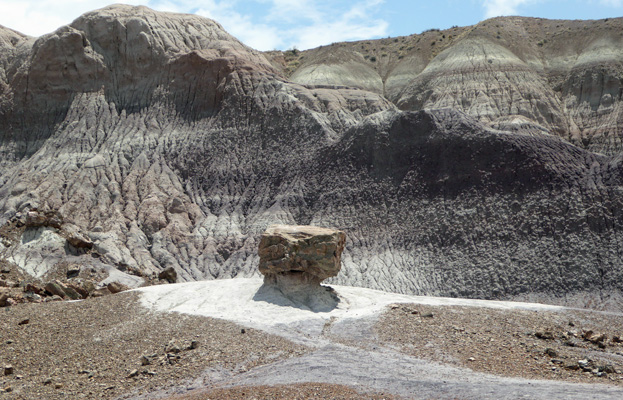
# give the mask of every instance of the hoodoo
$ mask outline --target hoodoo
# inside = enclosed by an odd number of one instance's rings
[[[288,300],[292,301],[294,306],[302,306],[318,311],[334,308],[338,301],[337,297],[330,288],[321,286],[320,282],[327,278],[335,276],[339,273],[341,266],[341,254],[344,248],[346,236],[343,232],[339,230],[310,226],[272,225],[261,236],[258,253],[260,258],[259,269],[264,276],[264,285],[260,292],[278,291]]]

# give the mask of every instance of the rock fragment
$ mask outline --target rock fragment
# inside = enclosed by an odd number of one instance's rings
[[[538,338],[544,340],[553,340],[554,338],[554,336],[552,332],[550,331],[538,331],[533,335]]]
[[[88,237],[81,232],[79,228],[73,225],[64,225],[63,229],[67,243],[71,245],[76,248],[85,249],[89,249],[93,248],[94,244]]]
[[[161,279],[165,280],[170,283],[176,283],[177,281],[177,273],[173,267],[168,267],[162,271],[158,274],[158,278]]]
[[[130,287],[121,283],[117,282],[112,282],[107,285],[107,289],[111,292],[109,293],[115,294],[123,291],[130,290]]]
[[[0,293],[0,307],[5,307],[7,306],[9,302],[8,301],[10,298],[8,294],[4,293]]]
[[[558,355],[558,354],[554,349],[550,348],[546,348],[544,351],[545,354],[551,357],[557,357]]]
[[[64,288],[63,290],[63,284],[57,281],[53,281],[55,282],[48,282],[44,287],[45,291],[49,293],[50,295],[54,296],[58,296],[62,298],[63,298],[67,297],[67,293],[66,295]]]

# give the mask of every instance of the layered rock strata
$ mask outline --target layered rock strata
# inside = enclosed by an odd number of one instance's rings
[[[432,29],[421,34],[402,37],[334,44],[301,52],[269,53],[274,65],[288,73],[294,82],[309,85],[338,85],[360,88],[382,94],[402,109],[411,111],[447,107],[462,111],[491,126],[534,134],[550,134],[562,137],[583,148],[611,155],[618,154],[622,150],[623,128],[623,113],[621,107],[623,91],[623,37],[620,33],[623,28],[623,18],[587,21],[552,20],[517,17],[502,17],[487,20],[473,26],[452,28],[445,30]]]

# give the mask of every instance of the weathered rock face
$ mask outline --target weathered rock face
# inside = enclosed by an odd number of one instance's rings
[[[265,280],[274,280],[277,275],[291,275],[312,282],[320,283],[324,279],[335,276],[339,273],[341,266],[341,256],[346,240],[345,233],[339,230],[310,226],[272,225],[261,236],[258,253],[259,257],[259,271],[265,276]]]
[[[243,45],[212,21],[195,16],[157,13],[143,7],[113,6],[86,15],[49,35],[34,39],[3,28],[0,32],[0,258],[43,278],[64,264],[99,269],[134,286],[140,275],[155,275],[171,267],[182,281],[257,274],[259,237],[270,224],[336,226],[348,234],[342,258],[342,273],[328,281],[407,293],[496,298],[521,298],[577,305],[600,304],[620,310],[623,285],[620,244],[623,240],[623,165],[617,151],[620,141],[620,28],[621,19],[581,23],[577,36],[587,39],[565,41],[564,28],[539,45],[544,28],[567,22],[533,20],[544,25],[534,31],[527,19],[497,19],[472,27],[381,41],[386,50],[369,48],[370,54],[334,58],[322,48],[322,59],[343,78],[354,62],[368,63],[356,75],[370,91],[355,88],[352,81],[322,80],[303,64],[293,84],[260,53]],[[361,43],[335,45],[351,52]],[[26,225],[29,210],[39,213]]]
[[[259,270],[264,276],[264,283],[255,296],[255,300],[272,302],[284,306],[291,306],[310,310],[316,312],[325,312],[333,309],[339,304],[339,296],[329,287],[321,286],[320,282],[327,278],[336,276],[339,272],[341,267],[341,255],[345,245],[346,237],[343,231],[313,226],[272,225],[261,236],[258,252],[259,258]]]

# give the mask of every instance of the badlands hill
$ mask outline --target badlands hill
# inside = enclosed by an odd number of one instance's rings
[[[348,43],[338,43],[303,52],[294,51],[270,53],[273,64],[281,68],[293,82],[308,85],[341,85],[359,88],[381,94],[403,110],[415,111],[425,108],[452,108],[466,113],[494,128],[538,134],[554,134],[585,149],[606,154],[618,154],[621,150],[621,130],[623,118],[620,102],[622,94],[623,54],[620,49],[623,44],[623,18],[586,21],[551,20],[517,17],[498,17],[467,27],[456,27],[446,30],[430,30],[418,35]]]
[[[270,223],[305,224],[340,227],[348,236],[341,275],[332,282],[404,293],[511,299],[535,299],[555,303],[620,309],[623,182],[620,149],[623,21],[553,21],[519,18],[496,18],[471,27],[429,32],[408,37],[332,45],[308,51],[264,54],[249,48],[225,32],[217,22],[195,16],[154,12],[148,8],[116,5],[85,14],[70,24],[37,39],[0,27],[0,262],[40,280],[56,277],[74,266],[135,285],[170,266],[182,281],[255,275],[259,235]]]

